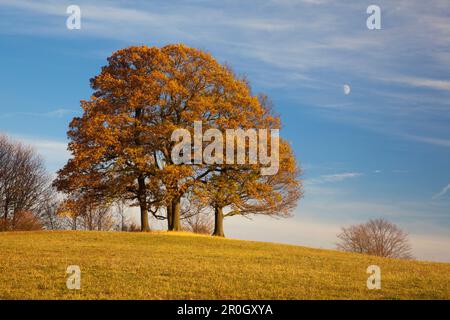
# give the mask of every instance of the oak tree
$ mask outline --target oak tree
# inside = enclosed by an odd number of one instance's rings
[[[143,231],[149,230],[148,217],[149,209],[156,218],[163,218],[157,212],[165,206],[170,229],[176,230],[180,229],[181,199],[199,179],[208,173],[208,169],[201,171],[201,164],[174,164],[171,155],[174,142],[170,139],[173,131],[178,128],[192,129],[192,122],[199,121],[213,127],[235,127],[244,120],[256,118],[264,112],[260,106],[257,97],[252,96],[245,81],[236,78],[229,68],[220,64],[208,53],[182,45],[169,45],[161,48],[141,46],[126,48],[113,53],[99,75],[90,80],[94,92],[90,100],[81,102],[83,115],[72,120],[68,134],[70,140],[69,149],[72,153],[72,158],[60,172],[56,184],[60,191],[70,192],[78,188],[90,188],[92,180],[97,180],[106,196],[123,195],[141,208],[141,227]],[[97,179],[86,178],[93,174]]]

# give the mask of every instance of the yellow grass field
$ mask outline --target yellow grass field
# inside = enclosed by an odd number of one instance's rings
[[[0,233],[0,299],[450,299],[450,264],[396,260],[294,246],[216,238],[185,233],[136,233],[59,231],[55,232],[14,232]],[[366,270],[369,265],[377,265],[381,267],[382,285],[381,290],[368,290],[366,286],[367,277]],[[81,269],[81,290],[69,290],[66,286],[66,268],[70,265],[78,265]]]

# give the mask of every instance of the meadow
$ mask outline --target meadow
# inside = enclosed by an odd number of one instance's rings
[[[122,232],[41,231],[37,232],[0,232],[0,299],[450,299],[450,264],[380,258],[366,255],[278,244],[227,239],[183,233],[159,232],[142,233]],[[366,270],[369,265],[378,265],[381,269],[381,290],[368,290],[366,284],[368,276]],[[68,265],[78,265],[81,270],[81,290],[69,290],[66,286]]]

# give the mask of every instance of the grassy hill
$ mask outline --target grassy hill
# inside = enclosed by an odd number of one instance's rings
[[[294,246],[224,239],[181,233],[133,233],[60,231],[62,232],[14,232],[0,233],[0,299],[409,299],[450,299],[450,264],[395,260]],[[368,290],[366,286],[366,268],[371,264],[380,265],[382,274],[382,290]],[[66,268],[70,265],[79,265],[81,269],[81,290],[67,290],[66,285]]]

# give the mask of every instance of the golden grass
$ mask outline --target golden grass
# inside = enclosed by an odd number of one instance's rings
[[[216,238],[182,233],[132,233],[59,231],[55,232],[14,232],[0,233],[0,299],[450,299],[450,264],[413,261],[405,261],[294,246]],[[366,268],[373,264],[380,266],[382,274],[382,290],[368,290],[366,286]],[[66,285],[66,268],[70,265],[79,265],[81,269],[81,290],[67,290]]]

